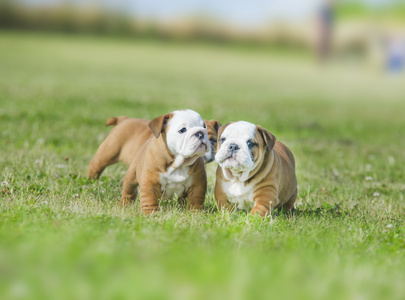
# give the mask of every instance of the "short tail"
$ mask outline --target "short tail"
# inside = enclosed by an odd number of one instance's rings
[[[107,120],[106,125],[107,126],[116,125],[123,121],[124,120],[128,118],[129,117],[123,116],[119,116],[121,117],[112,117]]]

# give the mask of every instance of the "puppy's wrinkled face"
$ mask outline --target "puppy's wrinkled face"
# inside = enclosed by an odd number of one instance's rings
[[[175,155],[180,155],[186,158],[194,156],[203,156],[206,152],[210,151],[210,146],[208,138],[208,135],[204,121],[198,113],[192,110],[182,110],[178,111],[174,111],[172,117],[168,122],[166,137],[166,143],[170,151]]]
[[[219,137],[219,144],[217,153],[215,157],[216,160],[222,168],[225,178],[229,180],[236,178],[242,181],[248,180],[249,172],[256,167],[263,149],[263,141],[257,133],[257,126],[251,123],[243,121],[238,122],[232,123],[225,127],[225,128]]]
[[[205,163],[208,163],[214,160],[216,152],[217,146],[218,130],[221,125],[218,121],[214,120],[204,120],[207,129],[209,142],[210,142],[210,149],[204,156]]]

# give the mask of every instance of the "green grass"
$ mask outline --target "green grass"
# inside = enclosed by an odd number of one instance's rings
[[[401,1],[389,1],[391,2],[395,2],[388,5],[377,5],[375,6],[371,5],[367,5],[362,1],[347,1],[342,3],[338,3],[336,6],[336,14],[339,20],[351,19],[355,20],[364,19],[369,19],[383,21],[395,21],[399,24],[403,24],[405,13],[405,4]]]
[[[403,299],[405,292],[405,178],[403,167],[405,163],[404,77],[373,73],[365,67],[334,64],[321,68],[306,58],[204,45],[188,45],[81,37],[0,32],[0,180],[3,184],[0,194],[0,299],[247,299],[263,298],[312,299]],[[107,169],[100,180],[93,182],[86,179],[87,166],[100,143],[111,129],[103,127],[108,117],[120,115],[151,118],[179,108],[192,108],[208,119],[215,118],[224,123],[235,120],[246,120],[264,126],[290,147],[296,157],[299,194],[294,215],[290,217],[279,212],[264,220],[238,212],[217,212],[213,198],[215,163],[208,165],[209,184],[205,207],[203,212],[186,212],[172,201],[163,202],[161,212],[150,217],[141,215],[139,205],[125,209],[117,208],[125,167],[118,164]]]

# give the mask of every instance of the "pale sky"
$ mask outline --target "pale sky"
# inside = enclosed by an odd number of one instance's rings
[[[41,5],[64,3],[72,3],[78,6],[100,6],[143,18],[161,21],[175,19],[180,17],[205,16],[209,16],[227,23],[235,23],[247,27],[256,27],[275,20],[280,19],[292,21],[299,21],[312,16],[316,9],[324,0],[100,0],[20,0],[21,2],[33,5]],[[372,6],[383,5],[398,0],[359,0]]]

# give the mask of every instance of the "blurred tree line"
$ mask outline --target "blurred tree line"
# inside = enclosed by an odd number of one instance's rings
[[[0,27],[7,29],[39,30],[44,31],[54,31],[72,33],[120,34],[123,35],[134,34],[134,28],[130,17],[118,12],[108,11],[99,6],[87,7],[78,7],[68,2],[51,5],[28,5],[15,0],[2,0],[0,3]]]
[[[121,10],[108,9],[100,4],[96,6],[75,4],[70,1],[57,1],[53,4],[28,4],[24,1],[14,0],[0,0],[0,28],[7,29],[32,30],[73,33],[146,37],[177,40],[207,40],[221,42],[264,44],[282,48],[289,48],[297,50],[310,50],[313,46],[313,34],[310,23],[295,25],[289,24],[288,22],[270,23],[264,26],[262,31],[255,32],[243,32],[243,28],[229,27],[208,15],[179,20],[170,24],[160,24],[155,21],[142,20],[134,14]],[[405,3],[399,1],[390,6],[386,6],[382,8],[373,9],[359,2],[351,2],[341,1],[336,7],[335,15],[339,26],[347,20],[354,21],[379,18],[394,19],[405,24]],[[350,48],[364,48],[364,30],[357,30],[351,25],[345,30],[342,25],[341,44],[350,44]]]

